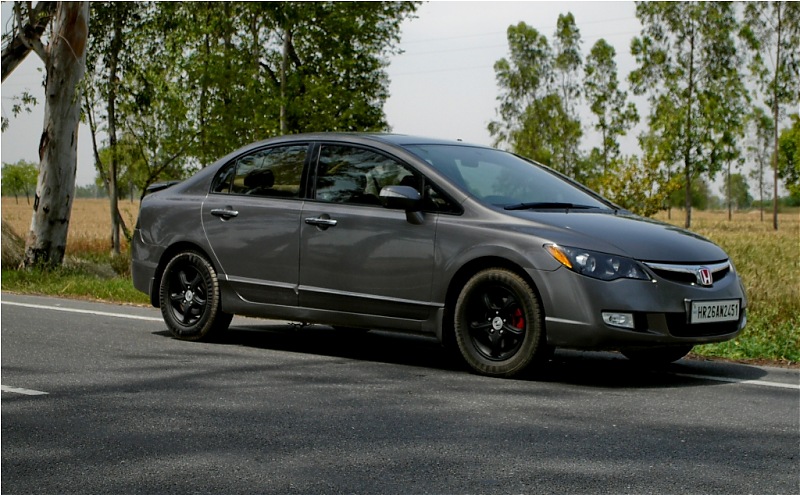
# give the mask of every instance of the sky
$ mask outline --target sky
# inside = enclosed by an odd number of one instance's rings
[[[508,55],[506,32],[509,26],[523,21],[552,40],[559,14],[572,12],[580,31],[584,56],[600,37],[616,48],[620,82],[626,88],[625,78],[635,65],[629,49],[631,39],[640,34],[641,26],[635,15],[635,4],[631,2],[471,2],[435,1],[420,5],[413,19],[407,19],[401,26],[401,54],[393,56],[387,69],[390,80],[389,96],[384,109],[393,132],[440,138],[457,139],[477,144],[492,145],[487,126],[496,116],[498,90],[493,67],[495,62]],[[11,110],[14,96],[27,90],[43,101],[43,63],[32,53],[2,84],[2,114],[11,120],[9,129],[2,134],[2,163],[14,163],[21,159],[38,162],[38,143],[43,124],[43,102],[36,106],[32,114],[13,117]],[[79,130],[77,185],[93,184],[95,174],[88,127],[82,124]],[[584,119],[585,148],[591,147],[593,136],[587,115]],[[623,153],[635,153],[635,130],[623,145]],[[4,29],[11,14],[11,2],[2,2],[2,21]],[[640,105],[639,115],[646,114]]]

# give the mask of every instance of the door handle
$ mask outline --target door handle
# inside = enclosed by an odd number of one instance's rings
[[[232,209],[226,208],[224,209],[213,209],[209,212],[215,216],[220,217],[225,220],[238,216],[239,212]]]
[[[304,219],[305,223],[311,225],[315,225],[322,228],[333,227],[337,225],[338,221],[333,219],[320,217],[312,217]]]

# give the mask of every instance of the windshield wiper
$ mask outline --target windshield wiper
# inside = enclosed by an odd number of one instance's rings
[[[517,204],[505,206],[504,209],[509,211],[531,209],[567,209],[565,210],[573,209],[577,210],[592,209],[597,209],[600,207],[561,202],[526,202]]]

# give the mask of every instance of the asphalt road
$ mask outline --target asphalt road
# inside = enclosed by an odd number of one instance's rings
[[[800,494],[800,371],[686,360],[658,370],[639,368],[616,354],[559,351],[551,363],[531,377],[518,380],[491,379],[470,374],[432,339],[383,333],[343,334],[323,326],[296,328],[281,322],[236,318],[228,335],[219,343],[190,343],[171,339],[155,309],[2,294],[2,494],[134,493],[325,493],[564,494],[589,493],[672,494]]]

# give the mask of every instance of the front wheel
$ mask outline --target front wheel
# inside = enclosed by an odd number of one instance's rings
[[[220,306],[220,291],[215,268],[203,257],[194,251],[185,251],[172,258],[165,268],[160,285],[160,306],[163,318],[173,336],[180,339],[196,341],[209,339],[229,326],[233,315],[223,312]]]
[[[478,373],[490,376],[509,377],[520,373],[535,361],[546,359],[549,349],[546,342],[541,305],[532,288],[522,277],[508,270],[495,268],[482,271],[473,276],[464,286],[457,300],[454,313],[455,335],[460,352],[469,366]]]

